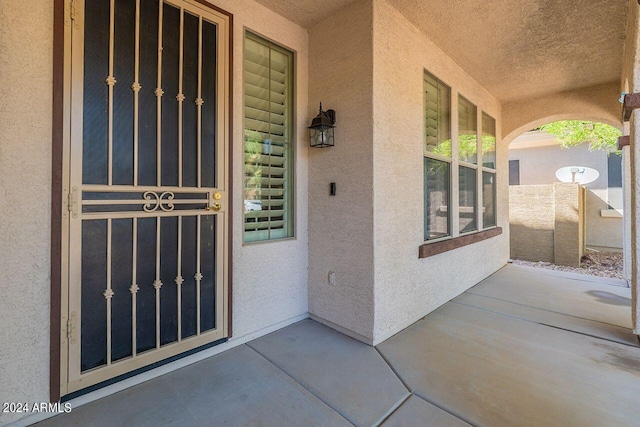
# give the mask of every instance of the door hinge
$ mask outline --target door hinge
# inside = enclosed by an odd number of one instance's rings
[[[68,194],[67,206],[70,213],[71,212],[73,218],[77,218],[78,208],[78,192],[77,187],[73,187],[71,191]]]

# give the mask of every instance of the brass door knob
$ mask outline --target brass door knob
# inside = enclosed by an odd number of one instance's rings
[[[220,211],[222,207],[222,206],[219,202],[215,202],[209,207],[207,207],[207,210]]]

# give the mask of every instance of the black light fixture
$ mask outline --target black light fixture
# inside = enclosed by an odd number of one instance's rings
[[[330,109],[326,111],[322,111],[322,103],[320,103],[319,113],[312,121],[311,125],[308,127],[309,131],[310,146],[321,148],[330,147],[334,146],[334,125],[336,121],[336,114],[334,110]]]

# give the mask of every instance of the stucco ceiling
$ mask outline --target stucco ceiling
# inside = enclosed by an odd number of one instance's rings
[[[439,0],[387,0],[411,22],[429,37],[502,103],[619,80],[621,71],[627,7],[627,0]],[[346,0],[256,0],[304,27],[309,27],[354,1]]]
[[[341,9],[358,0],[256,0],[256,2],[261,4],[292,21],[306,28],[309,28],[323,19],[332,15]]]
[[[619,80],[621,72],[625,29],[627,0],[450,0],[446,1],[390,0],[390,4],[394,5],[405,17],[426,34],[481,84],[502,102],[542,95]]]

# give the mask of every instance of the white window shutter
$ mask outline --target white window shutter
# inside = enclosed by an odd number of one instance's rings
[[[292,53],[285,50],[255,36],[248,34],[245,40],[244,75],[244,229],[246,242],[291,237],[293,228],[292,220],[293,190],[291,121],[292,113]]]

